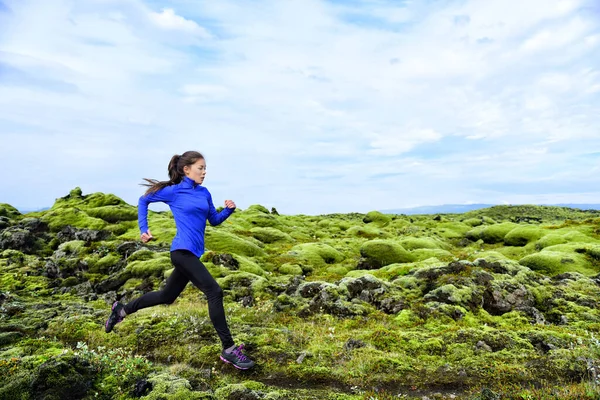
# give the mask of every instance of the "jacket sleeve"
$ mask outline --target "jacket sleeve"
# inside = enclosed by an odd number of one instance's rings
[[[141,234],[148,232],[148,224],[147,220],[148,212],[148,204],[156,202],[163,202],[169,204],[173,201],[174,197],[174,186],[167,186],[155,192],[147,195],[143,195],[139,198],[138,205],[138,223]]]
[[[221,212],[217,212],[214,206],[210,192],[209,193],[207,189],[208,205],[209,208],[207,218],[212,226],[216,226],[220,224],[226,220],[235,210],[230,208],[224,208]]]

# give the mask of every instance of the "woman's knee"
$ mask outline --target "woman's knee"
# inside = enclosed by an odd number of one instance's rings
[[[162,304],[170,304],[174,303],[177,297],[165,292],[160,292],[160,299]]]
[[[215,281],[215,283],[208,288],[207,287],[207,292],[206,294],[208,298],[215,298],[222,299],[224,294],[222,289]]]

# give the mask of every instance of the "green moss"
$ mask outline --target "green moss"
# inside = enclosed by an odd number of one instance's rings
[[[415,256],[406,250],[399,244],[395,242],[387,240],[373,240],[364,243],[360,249],[360,253],[363,257],[377,261],[383,266],[390,264],[411,262],[416,260]]]
[[[142,278],[152,276],[158,277],[162,276],[164,271],[173,267],[168,257],[159,257],[159,258],[143,261],[135,261],[131,263],[127,266],[127,270],[131,271],[132,276]]]
[[[339,251],[327,244],[323,243],[306,243],[295,246],[290,250],[293,252],[298,252],[307,255],[307,257],[312,258],[319,257],[323,262],[327,264],[331,264],[336,263],[341,261],[345,258]]]
[[[442,242],[431,238],[426,238],[422,237],[420,238],[413,237],[400,240],[400,244],[407,250],[423,249],[441,249],[449,247]]]
[[[250,259],[242,256],[236,256],[236,259],[239,263],[239,270],[251,273],[260,276],[266,276],[267,274],[265,270],[259,265]]]
[[[106,225],[106,222],[99,218],[90,217],[89,215],[82,210],[77,208],[66,208],[62,209],[46,212],[41,219],[48,224],[51,231],[55,232],[59,231],[66,226],[70,225],[76,228],[99,230],[103,229]]]
[[[243,211],[248,213],[251,212],[255,212],[267,214],[270,214],[269,210],[265,207],[259,204],[253,204],[255,205],[251,205],[245,210]]]
[[[474,227],[479,226],[483,224],[483,220],[480,218],[468,218],[462,221],[463,223],[472,227]]]
[[[269,282],[264,278],[258,275],[247,272],[241,271],[239,272],[234,272],[222,278],[217,278],[217,281],[223,289],[231,289],[237,287],[256,287],[258,290],[260,285],[261,284]]]
[[[365,223],[371,223],[379,227],[383,227],[387,225],[391,222],[391,217],[378,211],[372,211],[368,213],[367,213],[363,219],[364,224]]]
[[[509,246],[524,246],[541,238],[545,234],[544,230],[536,226],[521,226],[513,229],[505,235],[504,239],[504,243]]]
[[[421,261],[433,258],[440,260],[450,261],[454,259],[454,255],[447,250],[437,249],[427,249],[423,248],[421,249],[417,249],[412,251],[411,253],[415,258],[416,261]]]
[[[72,240],[74,241],[69,241],[61,244],[59,245],[58,250],[62,250],[65,254],[70,255],[77,255],[81,253],[85,250],[85,242],[81,240]]]
[[[129,206],[124,206],[120,205],[118,206],[104,206],[96,208],[92,208],[87,210],[87,214],[92,217],[99,218],[109,223],[117,223],[123,221],[136,221],[138,217],[137,209],[133,207]]]
[[[194,392],[189,381],[183,378],[165,373],[153,376],[148,379],[153,385],[152,391],[148,395],[143,397],[145,400],[192,400],[207,399],[207,393],[199,392]]]
[[[531,269],[551,276],[566,272],[578,272],[584,275],[589,276],[595,275],[599,272],[584,255],[579,254],[544,250],[544,251],[526,256],[518,261],[520,264],[526,266]]]
[[[222,230],[212,229],[207,229],[206,232],[205,247],[208,249],[213,251],[231,253],[246,256],[257,256],[264,255],[264,251],[260,247],[255,244]]]
[[[14,207],[6,203],[0,203],[0,216],[5,217],[12,219],[21,215],[21,213]]]
[[[293,264],[287,263],[285,263],[278,268],[278,271],[283,274],[294,275],[301,275],[303,274],[303,270],[301,266]]]
[[[268,244],[278,242],[291,242],[293,241],[292,237],[288,234],[281,231],[279,229],[267,227],[257,227],[250,230],[254,238]]]
[[[390,235],[372,226],[352,226],[346,230],[347,235],[357,237],[374,239],[375,238],[389,237]]]
[[[512,230],[518,226],[517,224],[508,222],[486,226],[478,227],[474,229],[467,232],[465,236],[469,239],[475,241],[482,239],[485,243],[492,244],[499,243],[503,241],[505,236]]]
[[[155,252],[146,248],[142,248],[132,253],[127,259],[128,262],[149,260],[155,258],[156,254]]]

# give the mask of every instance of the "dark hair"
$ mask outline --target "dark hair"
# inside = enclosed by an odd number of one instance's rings
[[[149,187],[145,194],[151,194],[168,186],[179,183],[181,182],[185,175],[183,167],[192,165],[200,159],[205,159],[201,153],[194,151],[187,151],[181,155],[174,155],[171,159],[168,165],[168,172],[170,179],[167,181],[160,181],[153,179],[144,178],[148,183],[141,184]]]

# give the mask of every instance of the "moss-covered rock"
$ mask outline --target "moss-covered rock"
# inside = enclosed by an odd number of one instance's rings
[[[361,256],[369,259],[374,260],[383,266],[395,263],[402,263],[411,262],[416,260],[415,256],[402,247],[399,243],[388,240],[372,240],[366,242],[361,246],[360,251]]]
[[[391,217],[378,211],[372,211],[368,213],[367,213],[363,219],[363,222],[368,224],[371,223],[379,227],[383,227],[387,225],[391,222]]]
[[[53,210],[48,212],[43,215],[42,220],[49,225],[51,231],[56,232],[69,225],[78,228],[82,228],[94,230],[102,230],[107,224],[105,221],[99,218],[90,217],[86,212],[78,208],[65,208],[63,209]]]
[[[534,242],[541,238],[545,234],[544,230],[536,226],[521,226],[513,229],[507,233],[504,237],[504,243],[509,246],[524,246],[529,243]]]
[[[584,255],[580,254],[554,251],[548,251],[544,251],[526,256],[519,260],[519,263],[533,270],[552,276],[567,272],[578,272],[589,277],[595,275],[599,272]]]
[[[168,257],[158,257],[158,258],[142,261],[135,261],[127,265],[127,271],[130,271],[133,277],[143,278],[152,276],[161,277],[164,271],[172,268],[172,263]]]
[[[21,215],[21,213],[14,207],[6,203],[0,203],[0,216],[2,217],[6,217],[10,219],[16,218],[17,217]]]
[[[404,238],[399,241],[400,245],[407,250],[424,249],[443,249],[449,247],[442,242],[441,242],[432,238],[420,237],[412,237],[408,238]]]
[[[91,208],[86,211],[88,215],[92,217],[99,218],[109,223],[117,223],[123,221],[136,221],[138,217],[137,209],[133,207],[129,206],[117,205],[119,206],[110,205],[112,206],[104,206],[95,208]]]
[[[480,239],[489,244],[493,244],[503,242],[505,236],[512,230],[518,226],[517,224],[508,222],[504,223],[478,227],[466,233],[465,237],[471,240],[476,241]]]
[[[257,245],[225,231],[216,229],[207,229],[206,232],[205,247],[210,250],[214,251],[231,253],[250,257],[264,255],[264,251]]]
[[[280,230],[275,228],[265,227],[255,227],[250,230],[254,238],[259,240],[264,243],[268,244],[278,242],[292,242],[293,240],[289,234],[285,233]]]
[[[383,231],[372,226],[352,226],[345,231],[347,235],[356,237],[373,239],[376,238],[386,238],[390,236],[390,235]]]

